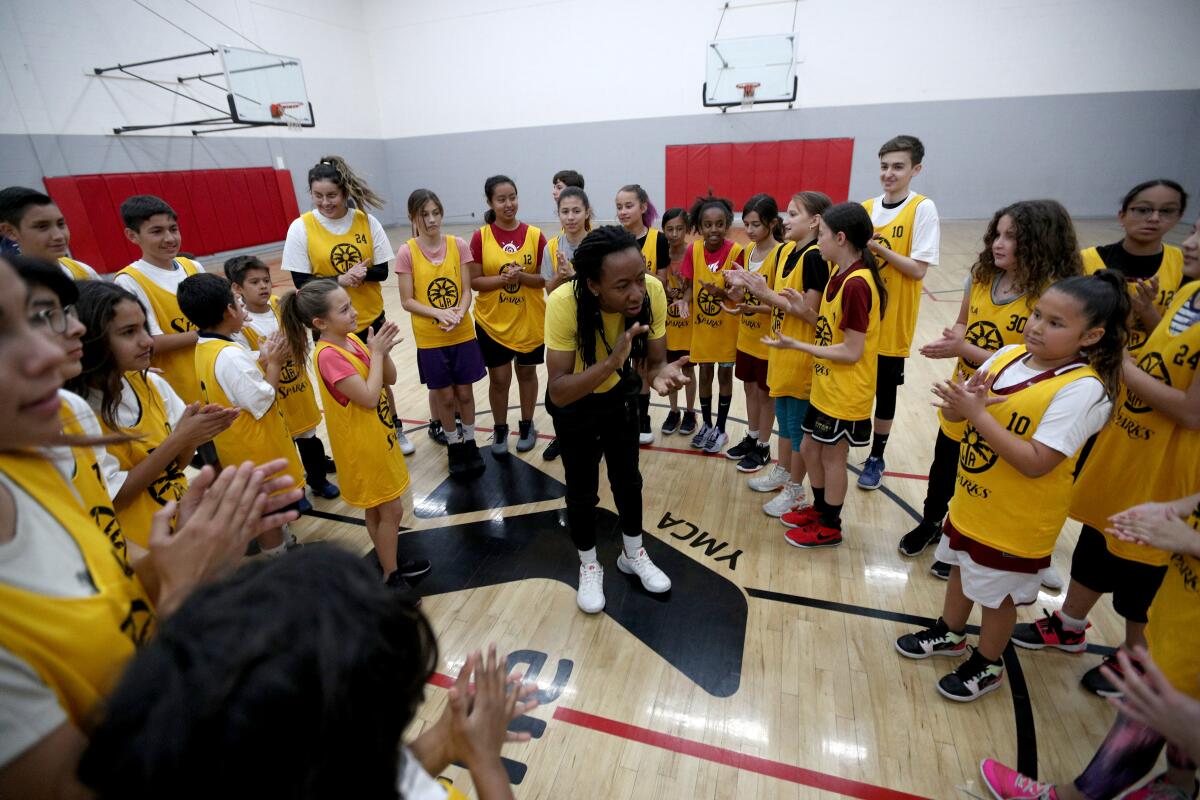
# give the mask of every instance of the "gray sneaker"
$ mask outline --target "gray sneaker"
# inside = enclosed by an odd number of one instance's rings
[[[728,442],[729,438],[725,432],[714,426],[713,426],[706,437],[703,449],[705,453],[712,454],[719,454]]]
[[[491,451],[494,456],[503,456],[509,453],[508,446],[509,430],[508,425],[496,425],[493,432],[493,442],[491,446]]]
[[[517,452],[526,452],[534,448],[537,442],[537,429],[531,420],[527,425],[524,421],[519,426],[520,435],[516,446]]]
[[[397,437],[397,443],[403,455],[412,455],[415,451],[415,447],[402,430],[397,427],[396,431]]]
[[[703,450],[710,431],[715,430],[711,425],[706,423],[701,425],[691,440],[690,446],[695,449]]]

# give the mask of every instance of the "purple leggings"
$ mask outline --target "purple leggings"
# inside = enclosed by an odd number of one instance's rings
[[[1086,769],[1074,782],[1075,787],[1089,800],[1110,800],[1151,772],[1164,745],[1167,744],[1167,761],[1171,767],[1195,770],[1196,766],[1181,749],[1169,743],[1157,732],[1119,712],[1113,725]]]

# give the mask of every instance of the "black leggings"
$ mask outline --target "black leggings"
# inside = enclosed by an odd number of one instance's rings
[[[923,523],[940,526],[948,511],[948,506],[954,492],[959,458],[959,442],[946,435],[939,427],[935,445],[933,461],[929,468],[929,472],[926,497],[924,502]]]
[[[565,473],[567,517],[571,537],[578,550],[590,550],[596,546],[596,507],[598,503],[599,465],[602,456],[606,463],[609,480],[623,533],[629,536],[642,535],[642,480],[639,469],[639,413],[637,397],[619,385],[607,393],[589,395],[563,408],[556,406],[546,397],[546,407],[553,418]]]

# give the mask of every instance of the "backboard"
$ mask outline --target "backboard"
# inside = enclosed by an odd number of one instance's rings
[[[220,45],[218,49],[224,72],[232,121],[240,124],[311,127],[315,125],[311,104],[308,99],[300,59],[292,57]],[[285,113],[278,113],[282,103]]]
[[[729,108],[746,105],[740,84],[757,83],[752,104],[793,103],[797,95],[797,82],[795,74],[795,37],[793,33],[724,39],[707,42],[706,47],[706,75],[702,103],[706,107],[719,107],[724,111]]]

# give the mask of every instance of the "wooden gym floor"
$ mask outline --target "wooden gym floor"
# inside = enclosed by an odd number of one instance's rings
[[[759,510],[769,496],[752,492],[729,460],[692,451],[685,437],[659,434],[667,399],[652,397],[655,444],[642,450],[646,547],[675,583],[668,599],[649,597],[614,568],[619,539],[607,480],[601,480],[601,554],[608,604],[604,613],[589,617],[576,609],[574,591],[578,563],[562,520],[563,466],[540,458],[554,428],[540,404],[535,418],[542,443],[529,454],[515,453],[517,387],[510,398],[511,457],[499,464],[486,452],[491,426],[486,379],[476,385],[479,440],[489,470],[474,485],[454,486],[447,480],[445,451],[426,436],[427,396],[417,377],[411,333],[392,353],[398,366],[397,407],[417,451],[407,460],[412,479],[400,549],[430,558],[434,571],[419,584],[441,648],[441,664],[409,736],[438,718],[446,700],[445,688],[470,651],[493,642],[537,678],[544,704],[517,724],[535,737],[504,752],[517,797],[646,798],[945,798],[987,795],[978,778],[978,760],[991,755],[1052,780],[1070,780],[1087,763],[1115,715],[1111,706],[1081,689],[1078,677],[1101,660],[1100,652],[1009,651],[1005,687],[971,704],[953,704],[936,693],[934,682],[957,663],[946,659],[911,661],[895,653],[893,639],[940,615],[945,584],[927,573],[932,554],[906,560],[895,545],[920,514],[937,425],[927,386],[949,373],[950,364],[911,357],[888,450],[884,490],[865,493],[851,485],[845,507],[846,541],[837,549],[804,553],[784,543],[782,526]],[[956,319],[965,275],[978,251],[986,220],[943,222],[941,263],[927,276],[915,343],[932,340]],[[359,509],[317,499],[315,513],[291,525],[301,540],[332,540],[365,554],[371,549]],[[1105,599],[1092,614],[1091,644],[1111,647],[1120,643],[1124,627]],[[1115,221],[1083,221],[1077,224],[1082,246],[1116,241],[1122,235]],[[1058,541],[1054,562],[1066,579],[1079,525],[1071,522]],[[1064,594],[1045,592],[1019,616],[1027,622],[1060,607]],[[729,434],[735,444],[745,432],[745,397],[736,385]],[[393,278],[384,287],[387,315],[409,331]],[[281,292],[292,285],[275,251],[266,254]],[[470,792],[468,771],[452,766],[446,776]],[[394,247],[402,246],[410,230],[405,224],[389,230]],[[865,449],[851,452],[852,469],[866,457]],[[454,232],[469,239],[471,229],[455,225]],[[1168,240],[1182,241],[1183,225]]]

